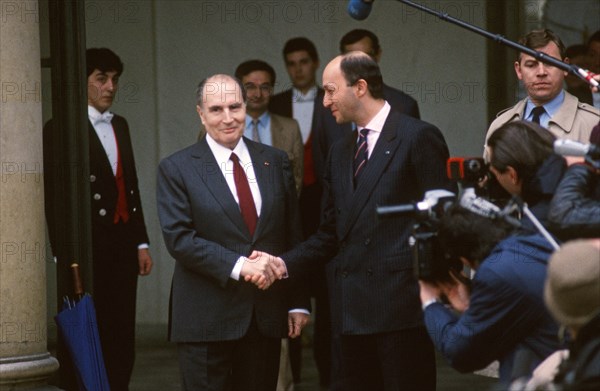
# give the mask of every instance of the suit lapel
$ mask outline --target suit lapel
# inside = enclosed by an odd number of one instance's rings
[[[270,185],[274,179],[272,176],[272,163],[265,155],[265,149],[263,145],[246,139],[245,141],[253,163],[253,166],[261,196],[262,202],[259,218],[255,232],[255,237],[258,236],[269,220],[269,217],[272,211],[271,207],[274,202],[274,198],[273,190]]]
[[[221,206],[226,216],[244,233],[249,236],[249,231],[243,219],[238,205],[219,167],[219,163],[216,160],[204,137],[196,145],[192,152],[192,160],[193,167],[213,197]]]
[[[349,189],[344,189],[345,194],[351,194],[351,198],[347,206],[349,211],[347,215],[346,220],[342,222],[342,237],[346,235],[369,200],[379,181],[384,171],[391,161],[401,141],[397,134],[397,130],[399,115],[391,111],[388,117],[373,151],[361,175],[361,179],[356,189],[352,188],[352,181],[350,181],[351,187],[350,192],[345,192]],[[353,156],[348,160],[350,165],[349,169],[352,171]]]
[[[96,175],[101,175],[105,177],[114,177],[113,171],[107,155],[105,150],[91,122],[88,120],[89,147],[90,153],[90,164],[94,166],[94,168],[101,171],[96,173]],[[116,182],[115,185],[116,188]]]

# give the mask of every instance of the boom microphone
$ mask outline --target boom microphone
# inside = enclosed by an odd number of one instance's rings
[[[600,158],[600,147],[593,144],[585,144],[571,140],[563,139],[559,139],[554,142],[554,152],[560,155],[565,156],[588,156],[594,159]]]
[[[347,12],[353,19],[358,20],[362,20],[366,19],[369,15],[371,11],[374,0],[350,0],[348,3]]]

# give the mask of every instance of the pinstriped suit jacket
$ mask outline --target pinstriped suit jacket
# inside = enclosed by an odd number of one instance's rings
[[[442,133],[433,125],[393,111],[389,114],[377,143],[363,172],[358,186],[354,190],[352,167],[356,136],[350,132],[332,146],[325,172],[325,186],[326,200],[322,223],[317,233],[299,246],[282,256],[291,273],[299,272],[313,261],[328,262],[326,267],[334,333],[340,334],[372,334],[399,330],[423,324],[418,285],[413,273],[411,251],[408,242],[414,220],[407,216],[377,218],[376,206],[402,204],[422,200],[425,191],[438,188],[455,189],[447,178],[445,168],[449,152]]]

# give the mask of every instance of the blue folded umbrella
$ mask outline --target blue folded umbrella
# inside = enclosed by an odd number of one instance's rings
[[[86,293],[78,302],[65,297],[62,311],[54,317],[71,357],[76,371],[80,391],[110,391],[108,380],[101,347],[94,305],[91,296]]]

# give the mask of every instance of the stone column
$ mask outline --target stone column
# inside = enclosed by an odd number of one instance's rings
[[[41,80],[39,35],[38,1],[16,1],[0,0],[0,218],[0,390],[45,390],[56,389],[46,385],[48,378],[58,369],[58,361],[47,352],[45,242],[45,226],[43,196]]]

